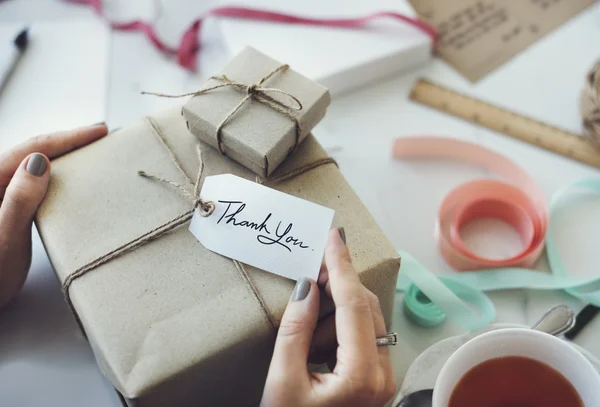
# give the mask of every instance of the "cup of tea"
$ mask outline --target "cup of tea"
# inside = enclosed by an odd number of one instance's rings
[[[443,367],[435,383],[433,394],[433,407],[488,407],[499,406],[544,407],[554,406],[567,407],[600,407],[600,375],[587,358],[565,341],[545,333],[525,328],[508,328],[488,332],[474,338],[459,348],[448,360]]]

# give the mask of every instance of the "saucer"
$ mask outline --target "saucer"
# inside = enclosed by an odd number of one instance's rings
[[[448,338],[436,343],[427,349],[416,358],[407,371],[399,392],[391,405],[393,407],[397,406],[405,395],[420,390],[433,388],[438,375],[448,358],[461,346],[471,339],[483,333],[494,330],[506,328],[523,328],[526,326],[515,324],[493,324],[484,329],[476,332]],[[586,350],[575,344],[570,343],[585,356],[600,373],[600,361]]]

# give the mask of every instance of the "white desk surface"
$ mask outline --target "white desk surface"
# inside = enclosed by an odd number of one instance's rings
[[[530,172],[548,198],[561,187],[579,178],[600,175],[596,170],[409,102],[407,96],[416,78],[424,77],[576,132],[581,130],[577,103],[585,72],[600,55],[597,44],[600,33],[600,4],[596,4],[473,86],[441,60],[402,77],[394,78],[335,99],[326,118],[314,132],[338,162],[343,172],[396,247],[409,251],[427,266],[439,273],[452,272],[438,253],[432,234],[435,214],[441,198],[456,184],[482,175],[481,171],[465,165],[444,163],[395,163],[390,157],[391,142],[396,137],[419,134],[433,134],[464,139],[489,147],[509,156]],[[118,401],[95,365],[92,353],[63,302],[59,288],[40,244],[36,240],[30,277],[20,298],[0,315],[0,401],[3,406],[119,406]],[[110,127],[118,127],[174,102],[139,96],[140,89],[176,92],[197,87],[205,77],[226,60],[220,45],[210,34],[202,61],[203,75],[191,76],[160,54],[139,33],[114,33],[112,37],[109,92],[106,119]],[[574,276],[598,274],[595,256],[600,219],[597,209],[600,197],[589,197],[577,202],[557,219],[562,231],[558,239],[565,262]],[[497,306],[497,322],[531,323],[552,305],[565,302],[578,310],[583,305],[559,292],[529,292],[516,290],[490,294]],[[393,324],[401,343],[393,351],[395,373],[399,381],[411,362],[422,350],[440,339],[461,332],[458,328],[446,324],[434,329],[417,328],[403,317],[399,297]],[[83,9],[62,5],[56,1],[38,0],[43,7],[31,7],[32,1],[16,1],[0,4],[0,22],[55,18],[59,15],[74,17],[91,14]],[[515,232],[493,221],[483,221],[472,228],[472,234],[488,232],[473,244],[485,243],[480,249],[490,254],[518,249],[506,243]],[[597,318],[580,335],[576,341],[600,358],[600,322]]]

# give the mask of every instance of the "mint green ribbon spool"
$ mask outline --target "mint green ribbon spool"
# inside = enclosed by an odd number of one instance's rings
[[[492,302],[483,292],[508,289],[563,290],[584,302],[600,306],[600,277],[586,278],[570,277],[560,256],[554,237],[556,227],[552,221],[555,213],[573,191],[579,189],[600,193],[600,179],[585,179],[576,182],[557,192],[551,201],[549,209],[550,217],[547,233],[545,239],[547,255],[551,273],[547,273],[521,268],[508,268],[488,269],[471,272],[462,272],[449,276],[437,276],[406,252],[398,251],[402,258],[402,272],[397,282],[396,291],[405,293],[403,307],[406,316],[418,325],[425,327],[435,327],[447,319],[468,330],[477,330],[492,322],[495,317],[495,308]]]
[[[434,327],[442,323],[446,318],[446,314],[435,304],[414,284],[409,284],[408,287],[404,293],[405,297],[403,304],[404,313],[411,320],[421,326],[426,327]]]

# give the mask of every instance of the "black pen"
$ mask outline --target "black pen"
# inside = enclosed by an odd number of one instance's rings
[[[10,51],[7,59],[8,65],[0,71],[0,95],[6,87],[11,76],[16,69],[19,62],[24,54],[28,44],[28,28],[25,28],[16,36],[13,42],[14,48]]]

